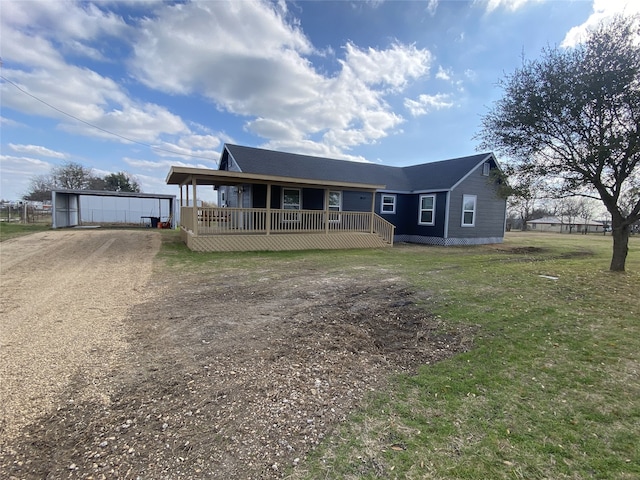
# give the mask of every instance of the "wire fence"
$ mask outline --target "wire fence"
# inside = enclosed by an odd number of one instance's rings
[[[11,222],[28,224],[37,223],[51,223],[52,220],[50,207],[46,206],[33,205],[26,203],[13,203],[9,204],[0,204],[0,222]]]

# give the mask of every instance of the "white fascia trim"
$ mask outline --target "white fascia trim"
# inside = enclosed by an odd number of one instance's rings
[[[230,169],[227,171],[236,171],[242,173],[242,171],[237,162],[233,156],[234,155],[230,152],[225,144],[225,149],[227,152],[229,160],[230,158],[231,164],[226,168]]]
[[[395,194],[393,195],[402,194],[410,194],[413,192],[403,191],[393,190],[389,190],[383,189],[385,190],[380,189],[382,190],[376,190],[375,194],[376,193],[387,194]]]
[[[416,190],[409,193],[414,194],[420,194],[418,195],[425,194],[430,194],[445,193],[449,193],[451,189],[429,189],[427,190]]]

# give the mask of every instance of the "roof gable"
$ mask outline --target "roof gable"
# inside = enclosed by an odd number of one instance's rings
[[[311,156],[226,144],[221,159],[221,166],[229,164],[230,156],[241,172],[266,175],[280,175],[289,177],[322,181],[342,181],[386,185],[385,190],[403,192],[426,190],[447,190],[451,189],[487,158],[493,158],[492,154],[481,154],[406,167],[397,167]]]

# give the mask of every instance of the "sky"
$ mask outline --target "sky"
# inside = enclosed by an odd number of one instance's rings
[[[496,83],[521,65],[523,59],[536,59],[545,47],[570,48],[578,43],[589,27],[618,13],[640,13],[638,0],[562,0],[286,1],[282,0],[198,1],[125,1],[1,0],[0,5],[0,130],[0,199],[17,200],[27,193],[33,177],[49,174],[54,167],[71,162],[91,168],[95,176],[124,171],[136,179],[145,193],[179,194],[179,187],[164,183],[171,165],[216,169],[223,144],[228,143],[333,158],[401,166],[477,154],[481,118],[503,94]]]

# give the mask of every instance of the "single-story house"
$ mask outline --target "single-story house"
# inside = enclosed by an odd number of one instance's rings
[[[166,183],[180,185],[181,227],[184,240],[191,249],[210,251],[390,247],[395,241],[442,245],[461,245],[499,243],[503,241],[506,215],[506,200],[498,195],[497,177],[490,172],[500,168],[493,154],[487,153],[405,167],[399,167],[318,157],[226,144],[223,149],[218,170],[172,166]],[[189,206],[197,204],[197,190],[211,185],[218,192],[218,206],[206,208]]]
[[[574,217],[562,216],[549,216],[529,221],[527,223],[529,229],[541,232],[572,233],[603,233],[605,230],[605,224],[600,221]]]

